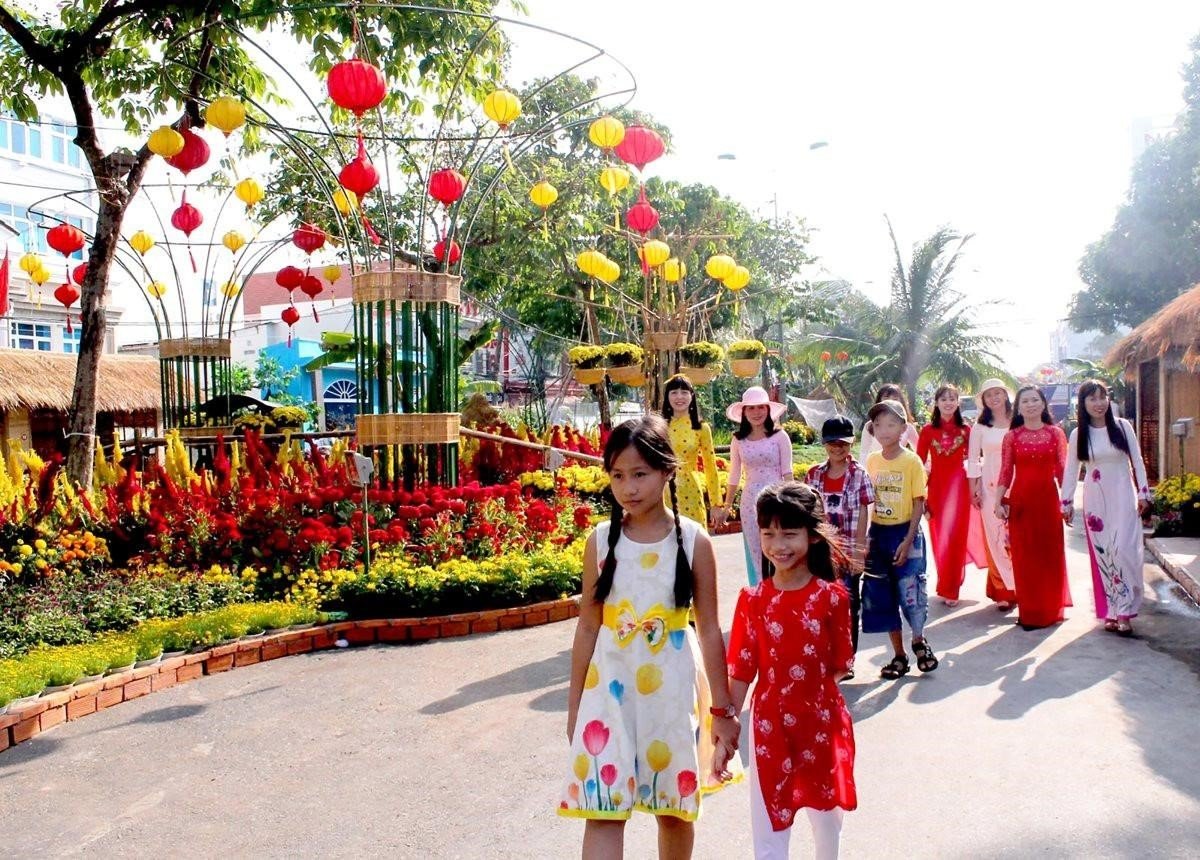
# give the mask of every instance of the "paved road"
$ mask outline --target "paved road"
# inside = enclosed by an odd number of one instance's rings
[[[550,814],[565,759],[564,716],[572,622],[428,644],[298,656],[202,679],[64,726],[0,755],[0,856],[72,856],[271,857],[381,855],[406,858],[565,857],[577,854],[582,825]],[[1155,568],[1147,566],[1152,593],[1134,641],[1095,630],[1082,538],[1071,538],[1070,563],[1077,606],[1068,622],[1053,631],[1023,632],[982,599],[982,576],[973,572],[959,608],[935,607],[929,636],[944,661],[939,672],[892,683],[877,681],[884,636],[864,636],[858,678],[845,687],[856,722],[860,810],[847,817],[842,848],[845,857],[1196,857],[1200,847],[1200,620]],[[738,786],[710,798],[699,826],[697,858],[749,857],[746,788]],[[729,618],[740,574],[740,537],[718,538],[724,617]],[[653,857],[653,823],[641,815],[629,826],[628,857]],[[794,856],[809,856],[807,834],[796,833]]]

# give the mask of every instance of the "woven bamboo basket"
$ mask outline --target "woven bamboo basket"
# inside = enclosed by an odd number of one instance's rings
[[[702,367],[680,366],[680,373],[687,377],[690,382],[694,385],[703,385],[712,381],[717,375],[717,371],[708,367]]]
[[[206,357],[229,358],[231,354],[231,344],[229,339],[207,338],[180,338],[159,340],[159,357],[164,359],[179,357]]]
[[[742,378],[751,378],[761,373],[762,359],[758,358],[752,359],[730,359],[730,369],[734,376]]]
[[[574,378],[581,384],[586,385],[595,385],[603,382],[605,375],[605,368],[601,367],[597,368],[574,368],[573,371]]]
[[[609,367],[607,371],[609,378],[615,383],[629,385],[635,385],[638,379],[644,379],[644,374],[640,365],[629,365],[631,366]]]
[[[219,434],[227,438],[238,432],[236,428],[230,425],[220,425],[222,426],[199,427],[181,427],[177,428],[181,438],[190,438],[215,437]]]
[[[421,444],[443,444],[456,443],[459,439],[460,417],[458,413],[435,413],[431,414],[386,414],[357,416],[357,439],[361,446]]]
[[[680,331],[664,331],[662,332],[653,332],[649,334],[648,338],[651,348],[658,351],[672,351],[680,349],[686,342],[686,332]]]
[[[383,301],[421,302],[425,303],[440,302],[456,305],[460,304],[460,293],[461,277],[443,273],[425,272],[414,269],[363,272],[355,274],[352,278],[354,304],[367,304]]]

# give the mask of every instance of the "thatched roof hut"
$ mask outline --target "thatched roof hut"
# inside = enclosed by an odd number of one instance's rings
[[[1106,365],[1123,365],[1129,374],[1136,370],[1139,362],[1165,356],[1174,349],[1181,350],[1180,363],[1188,370],[1194,372],[1200,369],[1200,284],[1173,300],[1115,344],[1104,359]]]
[[[71,409],[76,369],[76,355],[20,349],[0,349],[0,412],[49,410],[66,413]],[[97,412],[128,413],[161,409],[161,396],[159,362],[154,357],[103,355],[100,362],[96,396]]]

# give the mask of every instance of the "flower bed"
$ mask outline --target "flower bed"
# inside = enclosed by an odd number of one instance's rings
[[[1200,536],[1200,475],[1187,473],[1183,475],[1164,479],[1153,489],[1154,537]]]

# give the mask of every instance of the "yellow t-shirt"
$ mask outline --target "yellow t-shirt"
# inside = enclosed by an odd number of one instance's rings
[[[926,496],[927,487],[925,467],[913,451],[903,448],[895,459],[885,459],[881,451],[872,452],[867,458],[866,467],[875,491],[875,502],[872,521],[881,525],[894,525],[908,523],[912,517],[914,500]]]

